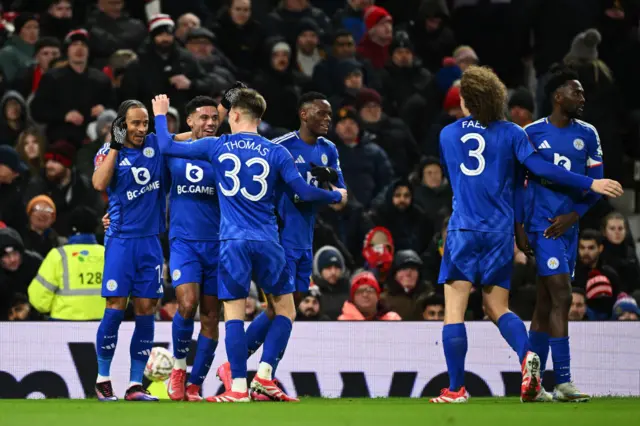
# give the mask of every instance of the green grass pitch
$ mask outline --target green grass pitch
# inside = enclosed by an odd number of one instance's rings
[[[300,403],[255,403],[239,404],[179,403],[164,401],[157,403],[139,403],[120,401],[112,403],[103,403],[93,400],[0,400],[0,426],[30,426],[35,425],[58,426],[138,426],[155,425],[170,426],[216,424],[221,425],[302,426],[386,426],[441,425],[488,426],[511,425],[516,426],[566,424],[584,426],[631,425],[640,423],[640,398],[597,398],[588,403],[521,404],[517,398],[472,398],[467,405],[431,405],[424,399],[395,398],[383,399],[333,399],[303,398]]]

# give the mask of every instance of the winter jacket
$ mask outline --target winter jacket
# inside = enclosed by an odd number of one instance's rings
[[[4,77],[9,81],[11,81],[18,76],[18,72],[26,67],[33,62],[34,50],[34,45],[29,44],[24,41],[18,36],[14,35],[7,41],[2,49],[0,49],[0,67],[2,70]]]
[[[314,69],[312,79],[312,84],[315,89],[327,96],[331,96],[342,93],[344,89],[344,78],[340,78],[344,74],[343,61],[347,61],[352,60],[359,64],[359,68],[361,68],[363,73],[363,81],[365,86],[379,91],[382,90],[381,82],[376,72],[369,61],[365,59],[357,57],[339,59],[331,55],[324,60],[317,64]]]
[[[332,320],[336,320],[340,314],[344,303],[349,299],[350,293],[350,283],[347,271],[345,269],[342,275],[334,285],[330,284],[321,278],[321,272],[318,267],[318,260],[323,249],[319,249],[315,254],[313,260],[313,270],[312,279],[314,284],[319,287],[322,293],[321,306],[321,311]],[[341,256],[340,252],[334,248],[339,255]],[[341,263],[344,264],[344,258]]]
[[[441,68],[443,58],[451,55],[457,45],[454,34],[449,25],[449,11],[445,0],[424,0],[419,8],[417,19],[410,24],[409,31],[410,35],[415,44],[415,52],[417,56],[421,58],[424,66],[430,71],[434,73]],[[436,17],[441,19],[440,27],[436,31],[430,32],[425,28],[425,23],[428,17]]]
[[[290,11],[282,7],[278,7],[274,11],[267,15],[263,22],[266,32],[268,36],[283,36],[291,46],[295,46],[298,24],[301,20],[305,18],[313,20],[320,30],[319,37],[324,41],[331,31],[330,20],[322,10],[311,6],[301,11]]]
[[[620,244],[613,244],[606,240],[604,241],[604,249],[600,257],[602,264],[609,266],[620,276],[620,291],[625,292],[629,294],[636,290],[640,289],[640,267],[634,247],[630,246],[624,242]]]
[[[389,46],[382,46],[376,43],[366,34],[358,45],[357,50],[358,55],[371,61],[374,69],[379,70],[383,68],[387,62],[390,54],[389,50]]]
[[[119,49],[130,49],[136,51],[141,46],[147,35],[148,31],[144,24],[140,21],[130,17],[125,12],[118,18],[112,18],[99,10],[95,10],[88,16],[86,25],[89,31],[90,35],[89,39],[91,55],[93,63],[96,67],[101,67],[107,64],[110,56]]]
[[[428,85],[432,78],[431,73],[426,69],[422,67],[421,63],[418,59],[414,59],[414,64],[409,67],[398,67],[390,61],[381,72],[383,85],[384,101],[384,109],[386,113],[396,117],[408,99],[416,93],[425,95]]]
[[[30,117],[29,111],[29,107],[25,101],[24,97],[18,92],[13,90],[8,90],[0,100],[0,110],[2,113],[2,118],[0,121],[0,145],[5,144],[15,147],[19,136],[22,131],[33,124]],[[11,127],[5,118],[5,114],[4,114],[6,103],[12,99],[16,100],[20,105],[22,110],[19,123],[16,129]]]
[[[348,301],[344,303],[342,310],[342,314],[338,318],[339,321],[363,321],[367,320],[354,304]],[[378,312],[375,317],[369,320],[386,321],[399,321],[403,319],[396,312],[383,310]]]

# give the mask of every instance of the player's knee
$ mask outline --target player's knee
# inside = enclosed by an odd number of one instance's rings
[[[194,318],[198,307],[198,299],[194,296],[189,295],[182,298],[179,302],[179,312],[183,318],[190,318],[188,319]]]
[[[555,294],[552,298],[552,309],[555,311],[569,312],[571,306],[572,298],[570,290],[568,291],[560,291]]]
[[[208,311],[204,316],[202,312],[200,318],[201,324],[201,332],[204,336],[212,339],[217,340],[218,336],[218,331],[219,317],[217,311]]]
[[[127,302],[127,298],[121,297],[107,297],[106,300],[106,308],[108,309],[125,310],[126,308]]]

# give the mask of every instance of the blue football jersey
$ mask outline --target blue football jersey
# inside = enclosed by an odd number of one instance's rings
[[[442,160],[449,177],[454,194],[453,203],[453,212],[448,226],[448,230],[469,230],[489,232],[513,232],[514,220],[514,199],[517,171],[520,166],[534,151],[523,129],[512,123],[505,121],[493,122],[486,128],[470,116],[458,120],[444,128],[440,135],[440,145]]]
[[[142,148],[122,148],[118,154],[112,179],[106,190],[109,199],[108,212],[111,223],[105,234],[107,237],[130,238],[157,235],[165,231],[166,189],[164,166],[164,160],[159,150],[156,135],[150,133],[145,139]],[[96,166],[100,165],[110,149],[107,142],[97,153],[94,162]]]
[[[312,248],[316,211],[316,203],[303,202],[299,201],[297,195],[286,185],[280,182],[277,186],[277,208],[284,225],[280,232],[280,240],[284,248],[307,249]],[[318,183],[315,177],[311,175],[311,163],[320,166],[327,166],[337,170],[339,178],[337,186],[345,189],[343,176],[340,169],[337,149],[333,143],[325,138],[319,137],[316,143],[309,145],[301,139],[298,132],[294,131],[272,141],[286,148],[292,156],[299,172],[308,184],[318,187]]]
[[[171,185],[169,209],[169,233],[170,239],[177,238],[200,241],[205,240],[215,241],[219,239],[220,217],[220,209],[217,194],[213,168],[210,162],[201,160],[190,160],[174,157],[165,157],[171,177]]]
[[[597,131],[592,125],[580,120],[573,120],[566,128],[558,128],[549,122],[546,117],[524,127],[532,144],[537,148],[537,152],[547,161],[578,174],[586,175],[588,168],[602,166],[602,154],[599,138]],[[555,183],[530,174],[524,198],[525,214],[525,226],[528,231],[543,231],[550,226],[549,219],[572,211],[575,203],[581,202],[585,192]]]

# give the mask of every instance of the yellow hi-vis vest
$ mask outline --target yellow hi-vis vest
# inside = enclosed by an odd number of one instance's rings
[[[106,301],[101,297],[102,279],[104,264],[104,246],[96,244],[71,244],[53,249],[49,252],[41,265],[37,275],[29,285],[28,294],[30,303],[41,313],[48,313],[52,319],[81,321],[86,320],[97,320],[103,317]]]

